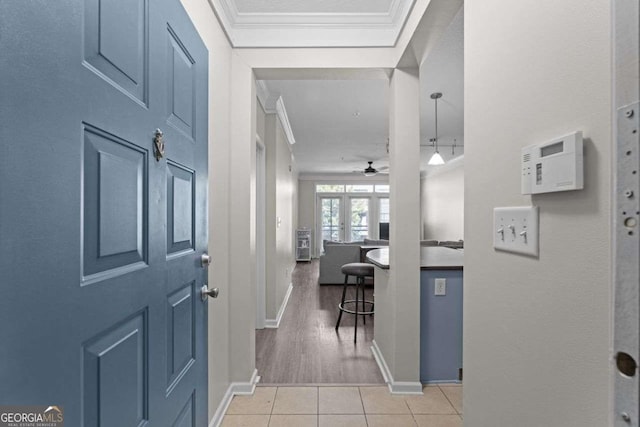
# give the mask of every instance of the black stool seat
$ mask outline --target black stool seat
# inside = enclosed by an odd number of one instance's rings
[[[349,263],[342,266],[341,270],[345,277],[341,301],[338,306],[339,310],[339,314],[335,329],[338,330],[343,312],[355,315],[354,344],[357,339],[357,322],[358,316],[374,315],[374,301],[365,300],[365,291],[364,287],[365,277],[374,277],[374,265],[366,263]],[[346,300],[346,289],[348,285],[348,276],[356,276],[356,285],[355,299],[351,300]],[[352,310],[345,308],[345,304],[352,304],[354,309]],[[365,310],[365,304],[370,304],[370,311]],[[360,288],[362,293],[362,300],[359,295]],[[358,306],[359,302],[361,305],[361,311]],[[366,323],[365,317],[362,321]]]
[[[349,263],[341,266],[341,272],[346,275],[361,277],[373,277],[374,273],[374,265],[367,263]]]

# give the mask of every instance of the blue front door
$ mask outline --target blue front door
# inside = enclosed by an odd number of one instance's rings
[[[0,2],[0,285],[0,405],[57,405],[64,408],[65,426],[206,426],[207,418],[206,305],[198,294],[207,274],[198,259],[207,249],[207,103],[208,53],[178,0],[36,0]],[[163,155],[154,143],[156,128],[162,132]]]

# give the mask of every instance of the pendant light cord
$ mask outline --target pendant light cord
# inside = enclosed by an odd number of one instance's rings
[[[435,152],[438,153],[438,108],[437,106],[438,102],[438,98],[435,98]]]

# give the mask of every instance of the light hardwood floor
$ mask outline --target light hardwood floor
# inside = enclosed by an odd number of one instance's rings
[[[299,263],[293,273],[293,289],[279,328],[256,330],[256,365],[263,384],[383,384],[384,380],[374,359],[370,348],[373,337],[373,327],[375,316],[366,316],[366,325],[362,324],[363,316],[359,316],[357,345],[353,341],[355,316],[344,313],[338,332],[334,329],[338,314],[337,306],[342,294],[342,285],[318,286],[319,264],[318,260],[314,260],[310,263]],[[373,290],[370,286],[366,291],[366,299],[372,299]],[[347,299],[353,298],[354,287],[350,285]]]

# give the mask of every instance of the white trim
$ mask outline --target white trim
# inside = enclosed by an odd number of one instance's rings
[[[266,319],[265,324],[265,328],[278,328],[290,297],[294,284],[290,283],[286,293],[283,301],[278,312],[276,319]]]
[[[374,13],[262,13],[240,12],[234,0],[209,0],[233,47],[388,47],[395,45],[416,0],[392,0],[387,11]]]
[[[289,145],[292,145],[296,143],[293,133],[286,111],[283,99],[280,95],[276,101],[276,111],[278,118],[279,118],[288,141]]]
[[[256,134],[256,172],[255,176],[256,184],[256,282],[256,329],[262,329],[265,327],[266,315],[266,212],[266,151],[264,143],[258,134]]]
[[[270,97],[270,93],[265,81],[263,80],[256,80],[256,93],[258,100],[262,107],[266,113],[268,109],[267,103]]]
[[[391,394],[416,395],[423,395],[423,386],[421,382],[397,382],[395,381],[391,383],[390,382],[389,387]]]
[[[304,181],[318,181],[317,184],[330,184],[334,183],[338,184],[342,184],[346,181],[364,185],[371,184],[388,184],[389,180],[389,174],[380,174],[370,177],[366,177],[360,173],[301,173],[298,179]]]
[[[392,381],[392,376],[387,364],[375,340],[375,338],[372,342],[371,350],[373,354],[375,360],[379,368],[384,380],[387,385]]]
[[[239,382],[234,382],[229,385],[220,403],[217,408],[215,413],[209,424],[209,427],[219,427],[221,424],[225,414],[232,400],[234,395],[251,395],[254,393],[256,385],[260,380],[257,369],[255,368],[249,381],[245,383]]]
[[[372,341],[371,351],[391,394],[416,395],[423,395],[422,386],[421,382],[398,382],[394,381],[393,376],[374,338]]]

